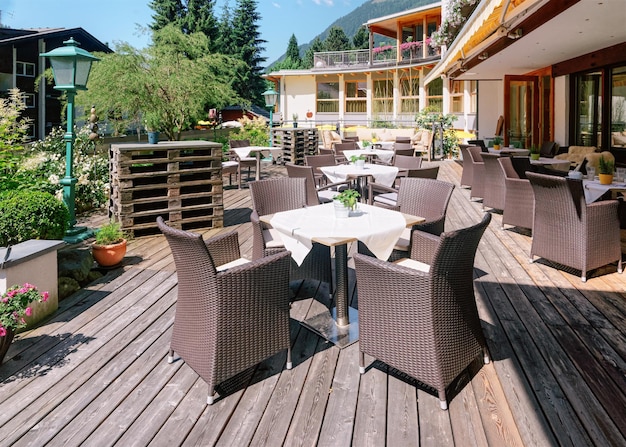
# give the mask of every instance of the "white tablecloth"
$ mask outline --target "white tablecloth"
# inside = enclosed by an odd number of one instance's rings
[[[530,151],[527,149],[516,148],[502,147],[498,150],[496,150],[492,147],[488,148],[489,153],[497,154],[499,155],[503,153],[508,153],[506,152],[513,154],[517,156],[522,156],[529,155]]]
[[[362,176],[372,176],[375,182],[387,186],[392,186],[399,171],[397,167],[371,164],[365,164],[363,168],[359,168],[355,165],[338,165],[322,167],[319,168],[331,182],[341,182],[352,178],[356,178]]]
[[[378,141],[375,143],[371,143],[370,141],[370,144],[376,146],[377,149],[388,150],[393,150],[394,148],[394,144],[396,144],[392,141]],[[363,142],[360,141],[356,143],[359,147],[363,149]]]
[[[262,154],[266,158],[270,153],[275,161],[282,153],[282,148],[273,147],[257,146],[246,146],[248,147],[231,148],[237,155],[241,159],[249,158],[250,153],[254,152],[258,152]]]
[[[540,157],[540,158],[536,160],[530,159],[530,163],[534,165],[549,166],[553,169],[568,171],[571,164],[569,160],[562,160],[544,157]]]
[[[271,226],[279,232],[286,249],[291,251],[293,260],[300,265],[312,247],[312,239],[317,238],[334,238],[357,239],[361,241],[380,259],[387,259],[406,226],[406,219],[401,213],[383,208],[360,204],[356,213],[347,218],[336,218],[334,210],[334,202],[310,207],[291,210],[274,214],[270,221]]]
[[[388,164],[391,163],[394,153],[395,152],[391,150],[377,149],[364,148],[364,149],[351,150],[347,150],[343,151],[346,158],[350,160],[351,156],[358,156],[362,155],[369,156],[375,155],[383,162]]]
[[[614,182],[609,185],[601,185],[598,180],[583,180],[583,186],[585,197],[586,202],[591,203],[597,200],[604,194],[610,190],[626,190],[626,183],[622,182]]]

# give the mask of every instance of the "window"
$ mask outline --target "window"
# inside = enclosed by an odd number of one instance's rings
[[[597,134],[598,130],[601,126],[601,96],[602,72],[592,72],[577,77],[576,81],[576,95],[578,99],[576,102],[576,107],[575,130],[576,142],[571,144],[586,146],[601,146],[596,143],[598,141]]]
[[[462,114],[464,110],[464,81],[455,81],[457,80],[451,82],[450,89],[451,111],[453,113],[457,113]]]
[[[20,61],[16,62],[16,75],[21,76],[35,77],[35,64],[26,62],[18,62]]]
[[[626,147],[626,67],[620,67],[612,69],[612,80],[611,85],[612,89],[611,118],[611,146]]]
[[[324,112],[331,113],[338,113],[339,109],[339,84],[336,82],[331,82],[327,83],[317,83],[317,112],[324,113]]]
[[[27,108],[35,108],[35,94],[29,93],[25,93],[23,97],[24,99],[24,103]]]
[[[409,113],[413,114],[419,112],[419,75],[404,77],[400,79],[401,110],[401,113]]]
[[[443,112],[443,81],[441,78],[437,78],[430,83],[427,87],[426,98],[426,105],[434,111]]]
[[[346,113],[366,113],[367,109],[366,101],[367,93],[367,86],[365,81],[347,81],[345,84],[345,91]]]
[[[373,81],[373,112],[376,114],[391,114],[393,111],[393,79],[380,79]]]
[[[477,111],[477,99],[478,85],[478,81],[472,80],[473,81],[469,81],[470,85],[470,109],[467,113],[476,113]]]

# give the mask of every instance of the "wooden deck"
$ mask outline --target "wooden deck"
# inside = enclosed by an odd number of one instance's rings
[[[464,446],[626,446],[626,275],[617,274],[615,266],[593,273],[587,283],[581,283],[577,273],[558,270],[543,261],[528,263],[530,236],[522,231],[500,228],[501,216],[496,213],[480,244],[476,260],[476,297],[493,361],[461,379],[447,411],[440,411],[437,397],[381,364],[358,375],[358,343],[340,351],[304,328],[297,321],[325,307],[328,291],[307,282],[297,291],[299,298],[292,307],[293,370],[283,370],[285,354],[274,357],[225,385],[227,393],[211,406],[205,405],[207,386],[182,360],[169,365],[166,360],[176,297],[176,275],[169,249],[163,237],[141,237],[132,242],[124,267],[107,273],[105,277],[62,302],[58,314],[40,327],[17,336],[0,371],[0,446],[210,445],[429,446],[449,445]],[[250,203],[248,189],[226,191],[225,229],[204,232],[206,236],[233,229],[238,230],[243,254],[251,254]],[[456,187],[448,211],[447,228],[454,228],[478,221],[482,214],[480,202],[469,202],[469,191]],[[440,178],[458,184],[462,167],[454,161],[440,162]],[[283,176],[282,167],[273,166],[270,174]],[[353,305],[358,307],[357,295],[353,293]]]

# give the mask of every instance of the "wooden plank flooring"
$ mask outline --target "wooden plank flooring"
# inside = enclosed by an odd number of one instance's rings
[[[278,355],[223,385],[226,391],[212,406],[206,406],[206,385],[182,360],[169,365],[166,359],[176,300],[176,275],[169,249],[163,237],[146,237],[133,240],[123,268],[108,272],[103,278],[61,302],[59,312],[41,326],[17,336],[0,371],[0,445],[173,446],[177,445],[266,446],[561,446],[626,446],[626,275],[617,274],[613,265],[592,273],[587,283],[581,283],[577,272],[558,270],[545,261],[528,262],[530,235],[522,230],[501,228],[501,214],[493,213],[494,217],[481,242],[476,258],[476,298],[493,361],[487,365],[473,364],[452,387],[449,411],[440,411],[437,397],[400,373],[376,362],[363,376],[358,374],[358,343],[340,351],[301,326],[297,321],[326,309],[329,289],[314,282],[295,283],[291,329],[294,369],[284,370],[285,354]],[[224,196],[226,228],[202,231],[206,237],[230,230],[238,231],[242,253],[249,256],[252,250],[249,190],[227,189]],[[469,201],[469,191],[458,187],[462,166],[454,161],[442,161],[439,178],[457,184],[448,209],[447,228],[455,228],[479,221],[483,212],[480,203]],[[265,166],[264,176],[285,175],[282,166]],[[358,308],[358,295],[352,283],[352,305]]]

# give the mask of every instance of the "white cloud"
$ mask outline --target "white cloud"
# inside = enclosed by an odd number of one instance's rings
[[[320,5],[323,3],[328,6],[334,6],[334,0],[312,0],[316,5]]]
[[[272,2],[272,5],[276,8],[280,9],[281,7],[281,5],[280,4],[276,2]]]

